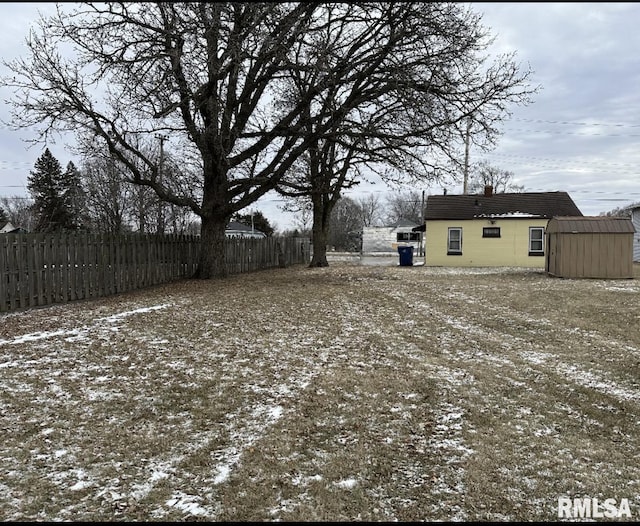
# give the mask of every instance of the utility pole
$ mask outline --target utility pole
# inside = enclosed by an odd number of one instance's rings
[[[468,194],[468,187],[469,157],[470,141],[471,119],[470,115],[467,119],[467,122],[465,138],[465,148],[464,171],[463,192],[464,196]]]
[[[160,155],[159,153],[158,181],[161,186],[163,182],[163,175],[164,153],[163,147],[164,141],[168,139],[168,136],[159,134],[157,136],[160,142]],[[164,222],[164,206],[163,202],[159,198],[158,205],[157,230],[157,234],[164,234],[165,227]]]
[[[426,191],[422,190],[421,211],[421,225],[424,229],[425,225],[425,192]],[[425,241],[426,229],[422,232],[420,232],[420,256],[425,256]]]

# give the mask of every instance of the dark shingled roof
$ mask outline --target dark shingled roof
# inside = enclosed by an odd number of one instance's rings
[[[491,196],[479,195],[431,195],[426,198],[425,220],[448,219],[455,219],[459,220],[499,216],[551,218],[555,216],[584,216],[566,192],[533,192],[531,193],[498,193]]]

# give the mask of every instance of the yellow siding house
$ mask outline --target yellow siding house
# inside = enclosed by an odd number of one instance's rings
[[[425,266],[477,267],[499,266],[520,267],[545,267],[545,229],[550,218],[558,216],[583,216],[568,194],[563,192],[517,193],[493,194],[493,187],[487,186],[483,195],[432,195],[427,198],[425,214]]]

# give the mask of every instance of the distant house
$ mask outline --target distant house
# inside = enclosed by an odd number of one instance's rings
[[[0,234],[13,233],[24,233],[27,231],[20,227],[15,227],[11,222],[7,221],[5,222],[0,222]]]
[[[417,223],[405,220],[400,220],[395,224],[386,226],[364,227],[362,233],[362,253],[365,255],[398,255],[397,247],[400,245],[413,245],[415,254],[421,247],[422,233],[414,231],[415,227],[419,226]]]
[[[231,238],[265,238],[267,237],[265,233],[239,222],[235,221],[231,221],[227,226],[225,232],[226,237]]]
[[[556,216],[583,216],[567,192],[503,193],[494,195],[492,186],[486,186],[483,195],[432,195],[427,198],[425,214],[425,266],[452,266],[456,267],[485,266],[545,267],[545,229],[549,220]]]
[[[633,244],[633,262],[640,262],[640,206],[637,206],[631,209],[631,219],[632,223],[635,228],[635,232]]]

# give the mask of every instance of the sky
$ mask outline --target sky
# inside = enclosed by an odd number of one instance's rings
[[[488,51],[494,55],[516,52],[515,60],[532,71],[531,84],[542,86],[528,106],[512,106],[510,116],[503,124],[497,147],[492,152],[470,151],[470,162],[486,161],[492,166],[514,173],[514,184],[524,185],[526,191],[567,191],[585,215],[595,215],[640,201],[640,54],[640,32],[636,29],[640,16],[640,3],[629,2],[615,3],[470,3],[472,9],[483,16],[482,22],[496,39]],[[36,160],[45,149],[42,145],[30,147],[24,142],[34,136],[26,132],[15,132],[0,123],[0,196],[28,196],[27,178]],[[24,39],[39,10],[53,10],[54,3],[0,3],[0,52],[4,60],[23,55],[25,51]],[[364,183],[344,194],[356,198],[374,193],[383,200],[395,191],[422,190],[426,195],[442,193],[444,186],[449,194],[462,193],[462,185],[453,183],[429,185],[426,181],[422,188],[416,184],[391,188],[381,183]],[[275,195],[268,195],[249,209],[260,210],[278,230],[293,228],[298,222],[294,215],[280,210],[284,202]],[[63,141],[47,145],[63,166],[70,160],[76,161],[66,149]],[[12,95],[6,88],[0,88],[0,121],[5,122],[9,117],[6,101]],[[6,73],[0,66],[0,76]]]

